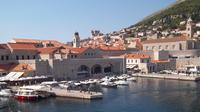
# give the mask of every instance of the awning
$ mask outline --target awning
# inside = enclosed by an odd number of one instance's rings
[[[5,76],[4,80],[16,80],[20,78],[24,73],[25,72],[10,72],[9,74]]]
[[[138,65],[127,65],[126,68],[131,68],[129,69],[136,67]]]

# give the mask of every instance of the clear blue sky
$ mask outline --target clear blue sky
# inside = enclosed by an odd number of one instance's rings
[[[0,0],[0,42],[6,42],[10,40],[14,37],[19,38],[49,39],[54,39],[65,42],[72,40],[73,33],[77,30],[80,34],[81,38],[85,38],[90,36],[90,31],[93,29],[101,30],[104,34],[105,33],[116,31],[122,28],[127,27],[137,22],[142,19],[146,16],[162,8],[167,6],[176,0]]]

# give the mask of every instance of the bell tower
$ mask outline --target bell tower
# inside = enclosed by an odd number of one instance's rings
[[[79,33],[77,32],[74,33],[73,42],[73,47],[76,48],[80,47],[80,40]]]
[[[193,36],[193,22],[191,18],[191,17],[187,20],[186,29],[186,33],[187,37],[191,39]]]

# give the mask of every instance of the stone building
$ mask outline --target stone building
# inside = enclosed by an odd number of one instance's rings
[[[178,51],[189,50],[198,49],[200,48],[199,43],[200,45],[200,42],[196,40],[188,39],[187,37],[181,36],[182,37],[167,38],[163,39],[147,40],[142,42],[143,44],[143,50],[155,50],[159,51],[163,50],[172,51]]]
[[[1,59],[0,64],[1,64],[0,68],[0,72],[3,74],[13,71],[10,69],[5,69],[7,65],[15,64],[17,65],[21,64],[25,64],[29,66],[31,66],[32,70],[31,72],[35,75],[50,75],[57,79],[74,79],[81,78],[106,74],[119,74],[125,72],[124,68],[125,65],[124,58],[120,58],[104,57],[101,53],[99,49],[87,48],[80,48],[78,44],[77,43],[75,47],[69,47],[62,44],[60,45],[41,45],[41,43],[37,41],[19,42],[19,44],[16,40],[15,42],[4,44],[0,44],[0,55]],[[21,66],[20,65],[19,70],[23,71],[24,67],[25,66]]]
[[[137,71],[138,73],[138,69],[140,72],[147,73],[156,72],[156,68],[155,64],[151,63],[151,59],[150,56],[144,54],[138,53],[130,53],[132,54],[127,54],[125,55],[126,59],[126,67],[128,71]]]

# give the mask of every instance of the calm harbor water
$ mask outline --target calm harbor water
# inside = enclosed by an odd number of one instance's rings
[[[187,81],[165,80],[157,79],[147,79],[143,78],[143,79],[139,78],[137,82],[132,82],[129,86],[125,87],[122,86],[117,89],[103,89],[104,94],[104,98],[100,100],[95,100],[91,101],[87,100],[72,99],[64,98],[53,98],[42,100],[38,102],[19,102],[13,99],[9,100],[10,110],[6,109],[4,110],[0,110],[0,112],[29,112],[200,112],[200,83],[193,82]],[[2,99],[1,101],[6,101],[6,99]]]

